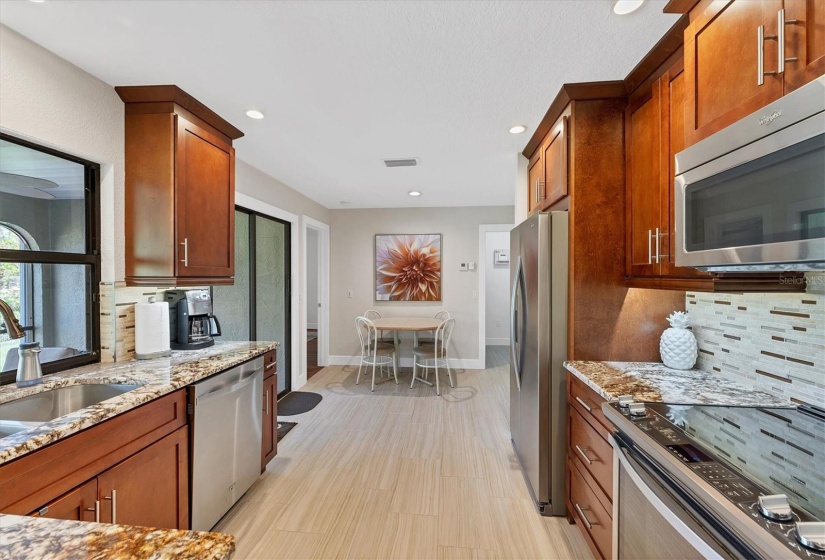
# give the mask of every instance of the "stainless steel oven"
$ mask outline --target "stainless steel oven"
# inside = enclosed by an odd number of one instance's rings
[[[676,264],[717,272],[759,272],[775,270],[825,270],[825,75],[736,123],[675,155],[675,204]]]

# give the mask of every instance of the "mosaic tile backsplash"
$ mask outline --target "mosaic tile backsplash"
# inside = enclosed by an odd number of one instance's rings
[[[714,294],[686,292],[686,308],[691,316],[691,327],[697,339],[699,350],[698,369],[733,377],[742,384],[784,396],[793,402],[825,406],[825,274],[809,274],[807,293]]]

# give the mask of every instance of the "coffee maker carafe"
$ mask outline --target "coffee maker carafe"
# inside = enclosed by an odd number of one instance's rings
[[[176,308],[176,316],[174,332],[176,337],[171,343],[171,348],[179,350],[188,350],[205,348],[214,345],[214,337],[220,336],[220,325],[217,318],[213,314],[212,300],[209,289],[198,289],[194,290],[167,290],[165,299]]]

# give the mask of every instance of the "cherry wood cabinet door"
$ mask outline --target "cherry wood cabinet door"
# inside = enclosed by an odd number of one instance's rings
[[[261,467],[263,471],[268,463],[277,454],[277,373],[264,379],[263,391],[264,390],[262,417],[263,438],[262,445],[262,463]]]
[[[687,145],[691,145],[765,106],[783,95],[783,75],[777,74],[778,44],[776,39],[767,38],[759,45],[758,36],[760,25],[766,37],[777,36],[778,12],[783,6],[782,0],[705,0],[695,8],[699,12],[685,31],[684,57],[686,113],[686,133]],[[760,53],[764,56],[762,81],[758,65]]]
[[[541,202],[539,197],[542,189],[542,185],[544,181],[544,167],[542,157],[543,150],[541,146],[530,160],[528,166],[528,212],[532,213],[538,210]]]
[[[547,139],[541,148],[544,168],[544,182],[540,184],[539,199],[541,208],[549,207],[568,195],[568,167],[567,154],[568,132],[567,128],[568,116],[563,116],[555,127],[549,134]]]
[[[785,94],[825,74],[825,2],[821,0],[785,0],[785,59],[796,58],[796,60],[787,60],[785,68],[784,89]]]
[[[177,115],[176,168],[176,228],[178,255],[177,264],[177,275],[183,277],[234,277],[234,149],[216,136]]]
[[[689,278],[698,277],[710,277],[710,274],[691,267],[677,267],[675,263],[675,247],[676,243],[675,220],[675,155],[685,148],[685,117],[684,92],[685,80],[681,62],[666,72],[660,79],[660,88],[662,112],[662,161],[663,179],[661,193],[661,206],[662,210],[660,231],[664,233],[660,237],[661,275],[667,277]]]
[[[661,178],[660,160],[661,140],[661,128],[660,123],[661,111],[659,89],[659,82],[653,84],[651,95],[640,98],[626,109],[626,202],[627,208],[626,239],[627,249],[626,253],[627,275],[634,277],[648,277],[660,275],[660,266],[655,257],[656,251],[657,229],[660,234],[662,221],[660,200]]]
[[[188,427],[184,426],[141,451],[99,475],[97,479],[102,522],[174,529],[188,529],[189,523],[188,498]]]
[[[96,521],[97,480],[93,479],[65,494],[35,511],[31,515],[45,518],[84,521]]]

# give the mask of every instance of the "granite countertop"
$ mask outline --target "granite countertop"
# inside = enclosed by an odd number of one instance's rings
[[[19,388],[13,384],[0,387],[0,404],[58,387],[80,384],[107,383],[141,385],[136,389],[48,422],[40,424],[0,439],[0,465],[150,401],[214,374],[225,370],[278,347],[278,342],[221,342],[203,350],[185,351],[173,351],[170,357],[138,361],[93,364],[45,376],[43,383],[31,387]]]
[[[224,560],[231,558],[235,549],[235,537],[227,534],[151,528],[0,514],[0,558],[11,560],[48,559],[97,560],[154,559],[179,559]]]
[[[672,369],[660,363],[627,362],[570,361],[564,364],[565,368],[607,400],[615,400],[621,395],[632,395],[634,400],[642,402],[661,402],[671,404],[697,404],[727,406],[752,406],[767,407],[792,405],[788,400],[764,391],[749,388],[718,374],[695,369],[687,370]]]

